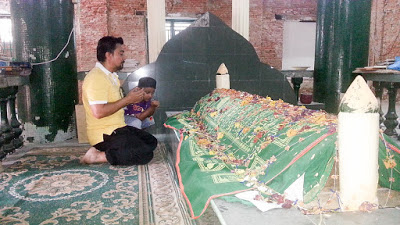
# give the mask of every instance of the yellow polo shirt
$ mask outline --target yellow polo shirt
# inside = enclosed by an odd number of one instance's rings
[[[117,74],[109,72],[103,65],[97,62],[96,65],[85,77],[82,88],[82,98],[85,110],[86,117],[87,133],[88,139],[90,144],[93,145],[103,141],[103,134],[111,134],[116,129],[125,126],[124,117],[124,110],[122,109],[111,115],[100,119],[95,118],[90,108],[90,105],[111,103],[117,101],[122,98],[122,94],[119,81]]]

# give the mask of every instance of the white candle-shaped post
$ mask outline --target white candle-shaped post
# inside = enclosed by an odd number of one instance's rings
[[[379,137],[379,106],[378,102],[363,78],[361,76],[357,76],[348,89],[342,99],[339,107],[338,124],[339,175],[340,187],[340,197],[342,204],[342,210],[347,211],[357,211],[362,203],[367,202],[373,204],[378,203],[377,195],[378,177],[378,159]]]
[[[230,89],[230,77],[228,73],[228,69],[226,67],[224,63],[222,63],[219,67],[217,72],[216,79],[216,88],[221,88]]]

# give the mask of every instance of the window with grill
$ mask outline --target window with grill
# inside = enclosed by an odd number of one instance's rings
[[[166,28],[166,41],[170,40],[173,37],[191,25],[195,20],[196,19],[166,19],[165,30]]]
[[[0,14],[0,58],[10,60],[12,57],[12,40],[13,42],[12,33],[11,16],[7,14],[6,15],[2,14]]]

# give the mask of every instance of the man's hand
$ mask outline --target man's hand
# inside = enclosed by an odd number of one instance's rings
[[[100,119],[109,116],[113,114],[124,107],[129,104],[141,102],[142,101],[144,96],[144,92],[143,89],[136,87],[129,92],[127,96],[115,102],[110,102],[106,104],[100,104],[90,105],[91,110],[95,118]]]
[[[127,95],[126,97],[128,100],[130,104],[135,103],[137,103],[143,101],[144,94],[145,94],[142,88],[136,87],[130,91]]]

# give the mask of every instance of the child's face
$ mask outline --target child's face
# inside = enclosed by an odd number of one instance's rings
[[[144,91],[145,92],[143,100],[146,101],[148,101],[152,99],[154,95],[155,91],[155,88],[150,87],[147,87],[143,88]]]

